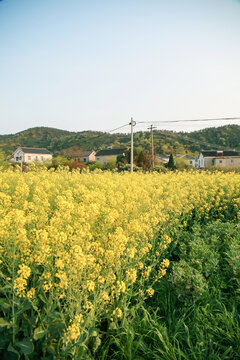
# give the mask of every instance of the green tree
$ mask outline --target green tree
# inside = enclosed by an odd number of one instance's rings
[[[121,155],[117,156],[116,164],[118,168],[118,169],[122,167],[127,164],[128,160],[128,158],[124,155]]]
[[[138,156],[137,161],[137,165],[138,167],[142,167],[143,169],[147,171],[150,170],[152,161],[151,160],[151,154],[147,153],[144,153],[144,151],[141,151]]]
[[[174,170],[176,168],[173,156],[174,155],[170,154],[169,160],[167,164],[166,163],[166,167],[172,170]]]
[[[92,171],[96,169],[102,169],[103,167],[103,166],[102,162],[98,161],[94,163],[88,165],[90,170]]]
[[[117,166],[116,160],[114,159],[109,159],[107,162],[106,166],[105,164],[105,169],[108,170],[112,170],[116,168]]]
[[[9,162],[6,160],[4,152],[1,150],[0,151],[0,166],[6,168],[4,167],[8,167],[9,166]]]
[[[68,160],[66,157],[60,156],[56,156],[58,157],[54,157],[52,158],[52,162],[53,166],[57,168],[59,166],[64,166]]]
[[[182,170],[185,169],[192,169],[192,166],[188,164],[187,160],[183,158],[176,158],[175,165],[176,169]]]
[[[144,167],[145,159],[145,155],[143,151],[141,151],[138,156],[137,161],[137,166],[142,167]]]

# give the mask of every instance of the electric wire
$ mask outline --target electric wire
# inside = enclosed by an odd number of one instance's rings
[[[198,122],[215,121],[231,121],[240,120],[240,117],[225,117],[221,118],[214,118],[196,119],[186,119],[168,120],[150,121],[138,121],[138,123],[143,123],[141,124],[147,123],[145,124],[154,123],[171,123],[188,122]]]
[[[224,117],[220,118],[216,118],[196,119],[181,119],[165,121],[139,121],[135,122],[136,128],[134,128],[138,130],[143,132],[145,131],[143,123],[144,124],[156,124],[154,125],[161,124],[175,123],[186,122],[196,122],[217,121],[233,121],[240,120],[240,117]],[[83,139],[81,141],[79,138],[79,143],[82,145],[87,142],[96,140],[107,135],[116,131],[124,128],[130,125],[131,124],[127,123],[118,127],[104,132],[92,137]],[[178,135],[178,139],[179,137],[181,138],[188,142],[197,143],[201,144],[205,146],[211,146],[215,148],[216,148],[220,147],[218,146],[220,145],[207,143],[190,137],[187,134],[187,138],[181,137],[183,136]],[[222,149],[228,149],[230,148],[223,147],[222,145]],[[169,131],[167,130],[161,130],[164,131]],[[140,130],[139,127],[143,129]]]
[[[91,141],[93,141],[100,138],[101,137],[105,136],[109,133],[111,133],[127,126],[129,126],[129,124],[124,124],[126,125],[123,125],[117,128],[110,130],[109,130],[98,135],[94,136],[90,138],[86,138],[82,140],[79,140],[79,142],[81,146],[85,143]]]

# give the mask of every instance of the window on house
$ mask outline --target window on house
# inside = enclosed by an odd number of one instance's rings
[[[84,162],[86,162],[86,158],[84,158]]]
[[[101,158],[97,158],[97,161],[101,160],[99,159]]]
[[[20,160],[19,159],[19,157],[16,157],[16,161]]]
[[[235,162],[233,161],[235,160],[231,160],[231,163]]]
[[[222,163],[222,160],[219,160],[219,163]]]
[[[192,161],[190,161],[190,165],[192,165]]]
[[[19,156],[19,160],[22,160],[22,158],[23,157]]]

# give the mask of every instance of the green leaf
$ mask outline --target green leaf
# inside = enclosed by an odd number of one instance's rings
[[[42,328],[43,327],[39,327],[35,329],[34,332],[33,336],[34,340],[38,340],[44,337],[47,331]]]
[[[98,336],[98,330],[95,328],[90,328],[89,331],[89,336],[96,337]]]
[[[56,311],[51,312],[48,316],[50,319],[58,320],[62,320],[63,316],[62,318],[62,314]]]
[[[10,323],[3,318],[0,318],[0,327],[10,326]]]
[[[20,307],[19,311],[16,312],[15,316],[17,317],[28,310],[30,310],[32,307],[30,303],[28,302],[24,302],[26,303],[21,304],[21,309]]]
[[[1,354],[1,350],[6,350],[7,346],[10,342],[12,338],[13,337],[9,334],[4,334],[4,336],[0,336],[0,352]]]
[[[114,323],[116,322],[111,322],[109,325],[109,330],[116,330],[117,328],[116,324]]]
[[[58,334],[60,333],[65,329],[65,325],[64,323],[57,320],[52,320],[52,321],[48,323],[48,326],[49,332],[51,335],[51,337],[55,337],[57,333]]]
[[[4,294],[8,293],[11,288],[11,285],[6,284],[5,286],[1,287],[0,288],[0,292],[2,293],[6,293]]]
[[[4,311],[6,311],[12,306],[8,303],[7,303],[5,299],[1,299],[0,302],[0,308]]]
[[[95,353],[101,344],[101,340],[98,336],[94,338],[93,349],[92,348],[93,352],[94,353]]]
[[[13,348],[12,344],[9,344],[6,354],[6,359],[11,360],[18,360],[20,359],[20,355],[17,350]]]
[[[38,296],[41,300],[43,303],[47,303],[47,298],[44,296],[40,294]]]
[[[34,350],[34,346],[32,342],[28,339],[24,339],[23,341],[16,342],[16,346],[19,347],[23,354],[28,355],[30,355]]]

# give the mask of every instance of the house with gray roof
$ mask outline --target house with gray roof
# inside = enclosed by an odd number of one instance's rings
[[[202,150],[199,155],[197,162],[198,167],[201,168],[207,168],[212,166],[219,167],[225,167],[227,168],[236,167],[240,166],[240,153],[234,150]]]
[[[13,154],[13,161],[17,163],[30,163],[35,161],[46,162],[51,162],[52,158],[52,153],[45,148],[38,148],[22,147],[18,147]]]
[[[109,146],[109,148],[101,150],[98,151],[95,156],[96,156],[96,161],[98,161],[104,164],[105,164],[110,160],[117,160],[117,157],[120,156],[125,156],[126,151],[129,150],[125,147],[126,148],[110,148]]]
[[[156,163],[165,164],[167,164],[169,161],[169,155],[157,155],[155,158]]]
[[[195,157],[191,155],[186,154],[180,157],[183,159],[187,162],[187,164],[193,167],[195,167],[197,162],[197,161],[196,157]]]

